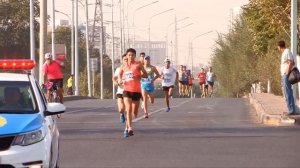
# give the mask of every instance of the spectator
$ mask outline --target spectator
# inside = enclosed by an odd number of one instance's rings
[[[75,75],[71,74],[68,79],[67,82],[67,94],[69,95],[73,95],[73,76]]]
[[[289,82],[288,79],[288,75],[291,71],[294,65],[294,60],[291,51],[287,48],[286,47],[285,41],[282,40],[277,42],[277,49],[282,53],[281,58],[281,63],[280,67],[282,83],[283,93],[287,104],[288,110],[288,115],[296,115],[295,103],[294,100],[292,86]]]

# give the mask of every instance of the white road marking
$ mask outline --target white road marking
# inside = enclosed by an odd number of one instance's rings
[[[171,106],[171,110],[173,108],[176,108],[186,103],[191,101],[192,100],[188,100],[184,101],[174,106]],[[163,111],[165,108],[161,108],[157,110],[149,113],[149,115],[152,115],[159,112]],[[136,118],[132,120],[132,122],[136,122],[140,120],[144,119],[144,116],[143,116]]]
[[[65,114],[79,112],[81,112],[93,110],[100,109],[105,108],[103,109],[107,108],[111,108],[113,106],[110,106],[106,107],[101,107],[93,108],[81,109],[69,111],[66,111]]]

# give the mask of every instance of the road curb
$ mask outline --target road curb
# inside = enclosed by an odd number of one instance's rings
[[[280,115],[274,115],[268,114],[262,104],[251,95],[253,94],[249,94],[249,98],[250,104],[252,104],[254,107],[256,111],[256,114],[260,123],[268,125],[277,125],[275,126],[281,125],[282,121],[282,116]]]
[[[75,96],[64,96],[64,101],[72,101],[76,100],[89,99],[97,99],[93,97],[83,96],[77,96],[73,95]]]

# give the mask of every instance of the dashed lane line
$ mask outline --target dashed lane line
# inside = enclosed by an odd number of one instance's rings
[[[181,107],[180,106],[186,103],[191,101],[192,100],[187,100],[185,101],[184,101],[174,106],[171,106],[171,110],[173,108]],[[156,113],[160,112],[166,108],[161,108],[159,109],[149,113],[149,115],[152,115]],[[139,117],[132,120],[132,122],[138,122],[140,120],[144,119],[144,116]]]

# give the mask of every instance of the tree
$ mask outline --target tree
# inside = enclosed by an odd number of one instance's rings
[[[30,45],[29,41],[30,41],[30,0],[7,0],[5,1],[0,1],[0,56],[16,57],[20,58],[30,58]],[[39,2],[36,0],[34,2],[34,14],[35,18],[39,18]],[[39,26],[38,22],[35,20],[34,25],[35,23],[35,33],[38,34]],[[37,34],[36,37],[36,47],[38,43],[39,39]]]

